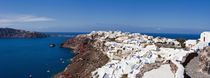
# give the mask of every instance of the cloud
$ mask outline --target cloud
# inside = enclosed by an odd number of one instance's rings
[[[23,15],[19,16],[12,16],[4,18],[5,17],[0,17],[0,23],[17,23],[15,22],[19,23],[30,22],[38,22],[47,21],[51,21],[55,19],[51,18],[45,17],[40,17],[29,15]]]

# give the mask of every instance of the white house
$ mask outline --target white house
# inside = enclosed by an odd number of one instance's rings
[[[189,48],[191,48],[197,44],[197,41],[195,40],[188,40],[185,42],[185,46]]]
[[[200,36],[200,41],[205,42],[210,42],[210,32],[202,32]]]

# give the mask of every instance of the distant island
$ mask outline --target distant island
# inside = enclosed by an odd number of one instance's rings
[[[9,28],[0,28],[0,38],[38,38],[53,37],[75,37],[75,35],[67,35],[53,34],[49,34],[37,32],[33,32],[24,30]]]
[[[22,30],[10,28],[0,28],[0,38],[38,38],[49,37],[50,35],[38,32],[33,32]]]

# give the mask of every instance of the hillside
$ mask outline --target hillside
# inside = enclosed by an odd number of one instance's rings
[[[48,37],[49,35],[43,33],[35,32],[31,32],[23,30],[21,30],[10,28],[0,28],[0,38],[37,38]]]

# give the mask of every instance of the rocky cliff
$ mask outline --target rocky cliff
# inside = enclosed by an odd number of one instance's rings
[[[91,72],[104,65],[109,61],[109,58],[104,54],[103,53],[100,48],[101,46],[99,45],[97,46],[98,48],[92,45],[97,45],[98,43],[98,41],[87,37],[83,37],[80,35],[75,38],[68,40],[63,43],[62,43],[60,47],[68,48],[73,49],[73,53],[78,54],[73,58],[71,59],[72,63],[73,64],[68,65],[64,71],[54,76],[54,78],[91,78]]]
[[[10,28],[0,28],[0,38],[37,38],[48,37],[49,35],[37,32],[31,32],[23,30],[14,29]]]
[[[210,56],[210,47],[208,47],[210,46],[206,47],[202,50],[201,51],[198,55],[191,59],[187,65],[186,65],[185,69],[186,73],[189,77],[190,78],[210,78],[210,58],[209,60]]]
[[[64,71],[54,76],[54,78],[114,78],[148,78],[147,76],[151,76],[149,78],[154,78],[154,76],[158,76],[155,78],[185,78],[192,77],[198,78],[197,76],[205,76],[203,75],[199,73],[195,76],[192,75],[198,71],[202,71],[201,73],[208,75],[210,69],[209,57],[210,55],[208,51],[210,51],[209,48],[204,48],[199,55],[193,50],[185,50],[178,40],[173,39],[161,38],[144,35],[137,33],[125,33],[108,31],[94,31],[89,34],[79,35],[76,38],[70,39],[61,44],[60,47],[66,48],[73,49],[73,53],[78,54],[73,58],[71,60],[72,64],[68,65]],[[168,72],[168,74],[161,75],[157,74],[155,70],[161,71],[162,73]],[[162,67],[166,65],[170,67]],[[145,76],[144,76],[146,72],[148,74]],[[195,62],[192,61],[195,59]],[[204,77],[210,78],[206,76]]]

